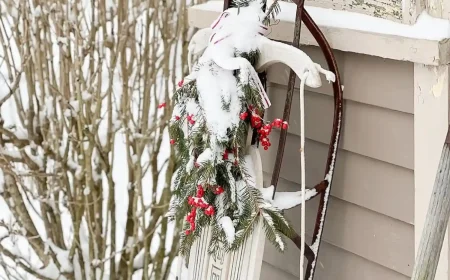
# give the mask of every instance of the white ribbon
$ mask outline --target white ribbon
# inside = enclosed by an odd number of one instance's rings
[[[308,77],[309,73],[310,72],[306,71],[301,78],[300,89],[300,134],[301,142],[300,146],[301,158],[301,190],[302,194],[301,213],[301,240],[302,240],[301,244],[300,263],[300,280],[303,279],[304,251],[305,253],[305,242],[306,238],[305,233],[305,225],[306,211],[305,198],[306,190],[305,154],[305,131],[304,116],[305,112],[304,99],[304,94],[305,82]]]

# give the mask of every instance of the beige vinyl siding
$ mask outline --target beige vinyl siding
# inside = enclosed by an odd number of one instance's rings
[[[409,62],[387,59],[366,55],[333,50],[341,76],[344,87],[344,95],[346,100],[356,101],[362,103],[413,114],[414,110],[414,104],[412,96],[414,89],[413,72],[414,64]],[[286,85],[288,80],[290,69],[281,64],[275,64],[269,68],[267,72],[270,82],[281,85]],[[302,46],[302,50],[306,52],[311,58],[315,62],[326,68],[327,64],[319,48],[318,47]],[[333,92],[331,83],[324,81],[322,87],[315,89],[309,89],[315,92],[332,96]],[[298,78],[296,84],[297,89],[300,85]]]
[[[376,280],[406,280],[410,278],[379,265],[375,265],[371,262],[354,254],[324,242],[321,247],[322,255],[319,262],[315,277],[315,280],[355,279]],[[298,276],[294,275],[264,261],[263,263],[260,280],[271,280],[275,279],[280,280],[299,280]],[[327,271],[332,271],[331,277],[330,275]]]
[[[343,78],[345,105],[342,135],[323,238],[317,269],[316,280],[406,279],[411,275],[414,259],[414,206],[413,85],[413,64],[406,62],[400,62],[362,55],[336,51],[339,69]],[[321,89],[308,88],[305,94],[306,156],[307,187],[312,187],[323,179],[331,132],[333,113],[333,102],[331,86],[325,83]],[[296,89],[293,99],[290,126],[278,190],[300,191],[299,116],[299,93]],[[263,270],[281,280],[299,276],[299,251],[289,240],[289,249],[283,254],[278,253],[270,244],[266,245]],[[268,90],[272,103],[267,115],[267,119],[282,118],[289,69],[277,64],[268,69]],[[269,185],[278,143],[279,131],[274,131],[271,136],[272,148],[261,152],[266,185]],[[307,243],[311,240],[319,198],[307,202]],[[300,207],[286,211],[287,218],[300,230]],[[306,47],[302,49],[325,68],[325,63],[317,47]],[[273,279],[263,274],[262,279]]]
[[[395,111],[374,106],[346,100],[344,110],[344,123],[341,147],[345,150],[363,155],[393,164],[412,169],[414,164],[413,157],[413,142],[404,140],[406,139],[412,140],[413,134],[413,118],[411,114]],[[309,91],[305,91],[305,129],[308,139],[314,140],[323,143],[329,143],[331,135],[332,122],[334,104],[331,96],[316,93]],[[269,118],[281,117],[283,113],[284,103],[283,96],[286,96],[287,88],[283,86],[272,85],[268,88],[273,107],[268,114]],[[290,121],[291,125],[290,132],[298,135],[300,131],[299,122],[299,95],[298,91],[293,98],[292,105],[293,110]]]
[[[279,268],[272,265],[266,262],[263,262],[261,273],[260,280],[272,280],[276,279],[281,280],[279,279],[286,280],[298,280],[298,277],[284,271]]]

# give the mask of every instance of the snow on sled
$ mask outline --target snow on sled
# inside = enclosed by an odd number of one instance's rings
[[[226,9],[212,24],[210,28],[201,29],[193,37],[189,45],[188,61],[192,71],[182,82],[174,97],[175,105],[170,129],[171,143],[175,145],[181,164],[175,180],[175,198],[172,203],[171,215],[185,219],[184,231],[181,238],[180,253],[188,263],[188,275],[178,275],[178,279],[199,280],[259,280],[266,238],[282,252],[286,248],[285,237],[292,239],[302,252],[301,259],[306,255],[313,269],[319,245],[308,247],[304,242],[304,224],[301,239],[281,212],[302,203],[302,222],[305,216],[305,201],[318,195],[319,189],[305,189],[304,108],[304,85],[316,88],[322,86],[321,73],[330,82],[336,82],[336,75],[324,69],[298,48],[270,40],[264,36],[268,30],[266,19],[272,15],[263,11],[260,2],[248,0],[245,5]],[[300,79],[301,145],[301,155],[302,191],[292,193],[280,193],[280,198],[290,196],[295,198],[290,200],[272,199],[277,185],[264,188],[261,158],[257,142],[266,150],[271,146],[269,138],[272,129],[288,130],[289,125],[286,120],[276,119],[271,122],[264,121],[264,112],[271,104],[258,75],[274,63],[283,63],[290,67]],[[336,140],[331,146],[332,156],[328,163],[327,174],[324,180],[328,182],[320,194],[328,195],[335,160],[340,127],[339,121],[333,134]],[[192,55],[198,56],[196,63],[192,63]]]

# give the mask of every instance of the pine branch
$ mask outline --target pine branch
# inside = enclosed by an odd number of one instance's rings
[[[270,21],[271,20],[273,19],[274,20],[276,15],[280,12],[281,8],[280,10],[279,0],[274,0],[274,1],[271,5],[267,10],[264,18],[263,19],[263,24],[268,25]]]
[[[250,129],[249,120],[240,121],[238,125],[229,127],[227,133],[228,139],[222,140],[215,139],[208,130],[206,123],[207,117],[199,104],[199,94],[195,80],[178,90],[175,95],[175,106],[178,116],[173,116],[169,132],[174,142],[180,166],[174,181],[175,187],[175,198],[171,207],[171,214],[177,219],[184,219],[191,210],[195,210],[195,228],[186,222],[181,238],[180,251],[182,255],[188,256],[194,241],[200,237],[204,229],[211,227],[212,237],[208,246],[208,253],[213,254],[220,250],[233,251],[239,248],[252,233],[256,225],[262,221],[267,238],[282,252],[285,246],[283,235],[292,236],[292,228],[279,210],[274,208],[263,200],[261,191],[254,187],[251,176],[245,166],[247,137]],[[247,112],[251,105],[256,112],[263,112],[263,104],[257,86],[252,79],[241,76],[240,71],[236,71],[235,76],[238,84],[237,91],[241,108],[240,112]],[[189,198],[196,197],[198,184],[205,190],[201,198],[215,208],[215,216],[206,215],[204,209],[196,208],[189,204]],[[219,221],[224,216],[230,217],[235,229],[235,237],[232,245],[226,242],[226,234]],[[260,53],[256,50],[248,53],[238,53],[234,55],[246,58],[253,66],[257,63]],[[207,149],[214,151],[212,159],[195,165],[197,158]],[[192,103],[199,108],[195,115],[195,126],[187,118],[192,118]],[[222,111],[230,111],[230,105],[222,97]],[[230,159],[221,159],[220,150],[230,152]],[[219,196],[214,192],[215,186],[221,186],[224,191]],[[243,0],[235,3],[241,6],[251,1]]]
[[[234,0],[232,1],[231,2],[230,6],[231,8],[238,7],[245,7],[249,6],[249,3],[255,0]]]

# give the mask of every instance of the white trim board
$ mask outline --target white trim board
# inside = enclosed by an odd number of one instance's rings
[[[450,63],[450,22],[445,20],[432,18],[425,14],[421,15],[416,24],[412,25],[402,24],[357,13],[306,6],[306,8],[323,32],[333,49],[375,56],[397,60],[407,61],[429,65],[441,65]],[[201,28],[208,27],[223,9],[223,1],[209,1],[209,2],[191,7],[189,11],[189,22],[191,26]],[[277,17],[281,20],[277,25],[271,26],[270,39],[291,42],[294,28],[293,18],[295,11],[292,7],[293,3],[280,2],[282,10]],[[301,44],[318,46],[316,41],[302,24]]]
[[[415,203],[414,223],[415,237],[415,255],[417,253],[422,234],[431,195],[441,154],[448,128],[449,105],[449,79],[450,73],[449,66],[425,66],[421,64],[414,64],[414,181]],[[437,270],[435,280],[441,280],[450,279],[449,268],[449,237],[447,232],[443,245]]]

